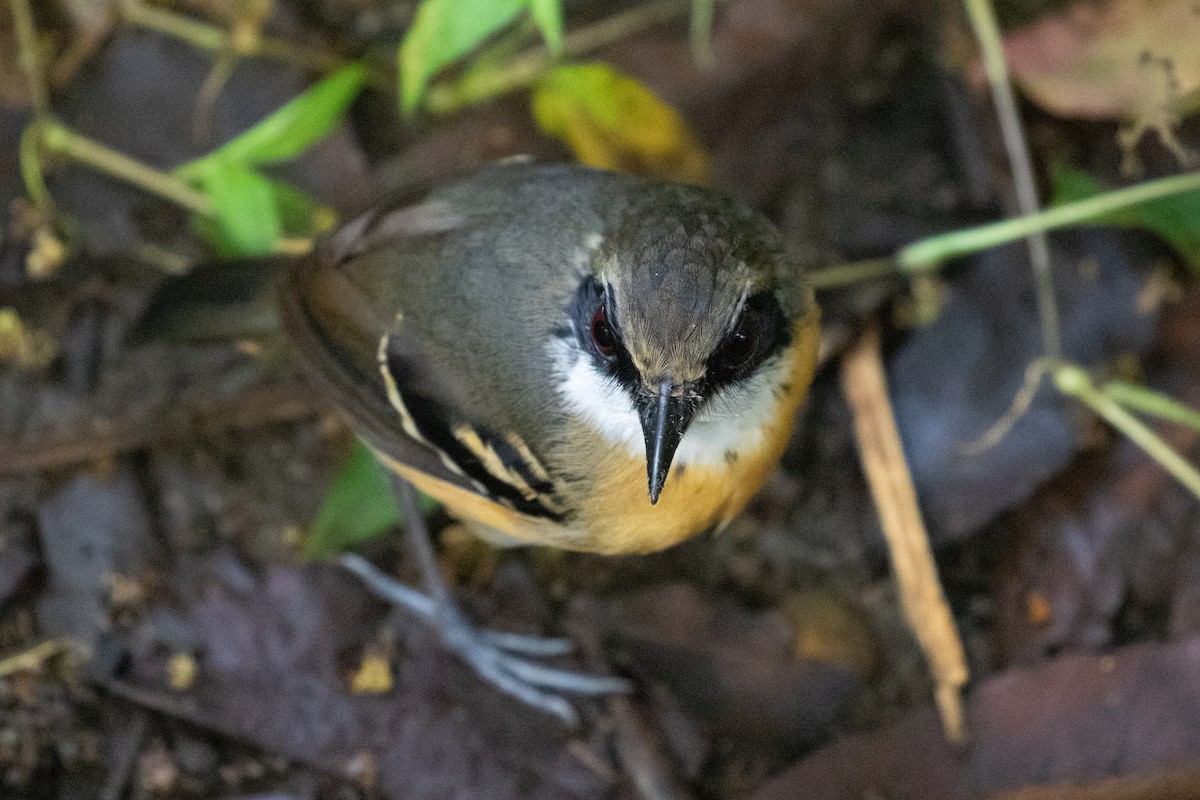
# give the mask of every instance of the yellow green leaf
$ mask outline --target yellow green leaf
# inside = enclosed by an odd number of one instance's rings
[[[558,67],[545,74],[535,86],[531,100],[534,117],[542,130],[566,143],[581,162],[595,167],[633,172],[701,184],[709,181],[710,169],[708,156],[680,114],[661,100],[647,87],[606,64],[591,63]]]

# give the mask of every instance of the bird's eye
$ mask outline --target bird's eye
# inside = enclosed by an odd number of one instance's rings
[[[591,321],[590,330],[592,341],[598,352],[606,357],[614,355],[618,346],[617,336],[609,321],[605,307],[602,303],[595,311]]]
[[[762,332],[757,318],[752,314],[743,314],[733,332],[728,336],[714,355],[714,366],[721,372],[738,373],[758,355],[759,345]]]

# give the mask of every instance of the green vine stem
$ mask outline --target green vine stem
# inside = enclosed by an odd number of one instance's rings
[[[704,70],[712,70],[715,65],[715,57],[711,44],[711,38],[713,23],[715,0],[693,0],[689,24],[689,41],[693,58],[699,67]]]
[[[126,22],[179,39],[199,49],[218,53],[230,49],[230,33],[223,28],[141,2],[128,2],[122,6],[122,17]],[[316,73],[328,73],[346,65],[350,61],[317,48],[304,48],[285,41],[267,37],[258,37],[249,51],[238,55],[258,55],[291,63]]]
[[[861,281],[885,277],[892,272],[919,273],[936,269],[948,260],[1017,241],[1036,231],[1048,231],[1072,225],[1103,222],[1106,216],[1135,205],[1200,190],[1200,172],[1192,172],[1149,181],[1058,206],[1033,214],[931,236],[905,246],[892,258],[872,259],[844,264],[817,271],[813,275],[814,285],[821,289],[839,288]]]
[[[1181,425],[1200,432],[1200,411],[1160,393],[1141,386],[1120,381],[1110,381],[1103,386],[1101,391],[1119,405]]]
[[[44,180],[39,144],[42,131],[49,117],[49,96],[37,46],[36,32],[29,0],[11,0],[10,6],[18,49],[18,63],[26,79],[33,111],[33,120],[25,129],[19,142],[18,159],[20,172],[32,202],[46,218],[54,217],[54,205]]]
[[[1191,172],[1150,181],[1061,205],[1033,214],[929,237],[902,248],[896,256],[897,267],[903,272],[919,272],[933,269],[950,259],[1021,239],[1033,233],[1089,222],[1101,222],[1105,216],[1134,205],[1194,191],[1200,191],[1200,172]]]
[[[811,279],[814,287],[818,290],[831,290],[846,287],[862,282],[890,277],[897,274],[897,263],[893,256],[846,263],[813,271]]]
[[[171,174],[152,168],[126,155],[85,137],[54,120],[49,119],[30,130],[38,130],[37,143],[43,151],[59,155],[136,186],[172,201],[196,213],[210,216],[215,212],[209,198]]]
[[[49,214],[54,207],[52,198],[46,185],[43,172],[40,145],[45,121],[36,119],[25,128],[20,139],[18,156],[20,172],[28,194],[34,205],[44,213]]]
[[[1079,366],[1071,364],[1059,364],[1052,372],[1054,384],[1064,394],[1076,398],[1139,446],[1196,497],[1200,499],[1200,472],[1183,458],[1162,439],[1106,393],[1096,388],[1087,372]]]

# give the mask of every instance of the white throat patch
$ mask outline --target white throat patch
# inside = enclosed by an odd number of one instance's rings
[[[779,387],[784,380],[780,359],[771,359],[764,363],[750,380],[736,387],[728,387],[705,403],[685,433],[673,459],[674,464],[720,465],[726,463],[727,454],[757,449],[762,443],[765,427],[772,419],[777,404]],[[645,457],[645,439],[638,416],[627,393],[615,381],[598,371],[590,357],[563,342],[556,342],[555,359],[560,377],[559,392],[571,411],[611,442],[626,445],[631,456]]]

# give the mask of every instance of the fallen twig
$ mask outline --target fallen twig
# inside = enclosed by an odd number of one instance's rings
[[[97,688],[109,696],[130,704],[139,709],[179,721],[191,727],[218,735],[235,743],[260,750],[264,748],[263,744],[240,732],[221,727],[205,716],[200,707],[185,695],[178,695],[141,687],[115,678],[107,678],[96,681]],[[343,765],[324,762],[294,751],[273,750],[291,761],[352,785],[357,783],[356,776]]]
[[[614,720],[613,745],[621,765],[640,795],[645,800],[685,800],[691,795],[680,785],[652,733],[642,719],[641,715],[628,698],[615,695],[607,699],[607,706]]]
[[[1109,778],[1084,784],[1057,784],[1039,787],[1028,787],[988,796],[988,800],[1200,800],[1200,767],[1186,767],[1177,769]]]
[[[165,413],[150,423],[143,419],[117,421],[103,426],[94,425],[88,430],[26,445],[0,443],[0,476],[22,474],[66,467],[163,444],[183,442],[214,436],[232,430],[249,430],[269,425],[306,419],[319,411],[310,393],[296,383],[288,382],[249,389],[225,401],[205,407],[185,407]]]
[[[135,707],[129,712],[131,719],[118,733],[112,748],[111,766],[103,787],[97,796],[99,800],[121,800],[129,783],[129,779],[135,768],[149,724],[149,715],[146,710],[140,707]]]
[[[619,765],[643,800],[687,800],[693,795],[685,789],[653,733],[628,697],[610,694],[605,700],[605,710],[612,729],[612,743]],[[572,638],[579,646],[581,655],[587,668],[599,674],[607,669],[599,634],[600,608],[590,600],[576,600],[569,626]]]
[[[842,360],[843,388],[852,409],[860,456],[889,550],[904,613],[926,657],[936,685],[936,699],[948,740],[959,744],[966,736],[961,691],[969,676],[962,645],[940,583],[887,392],[878,326],[872,326],[852,345]]]

